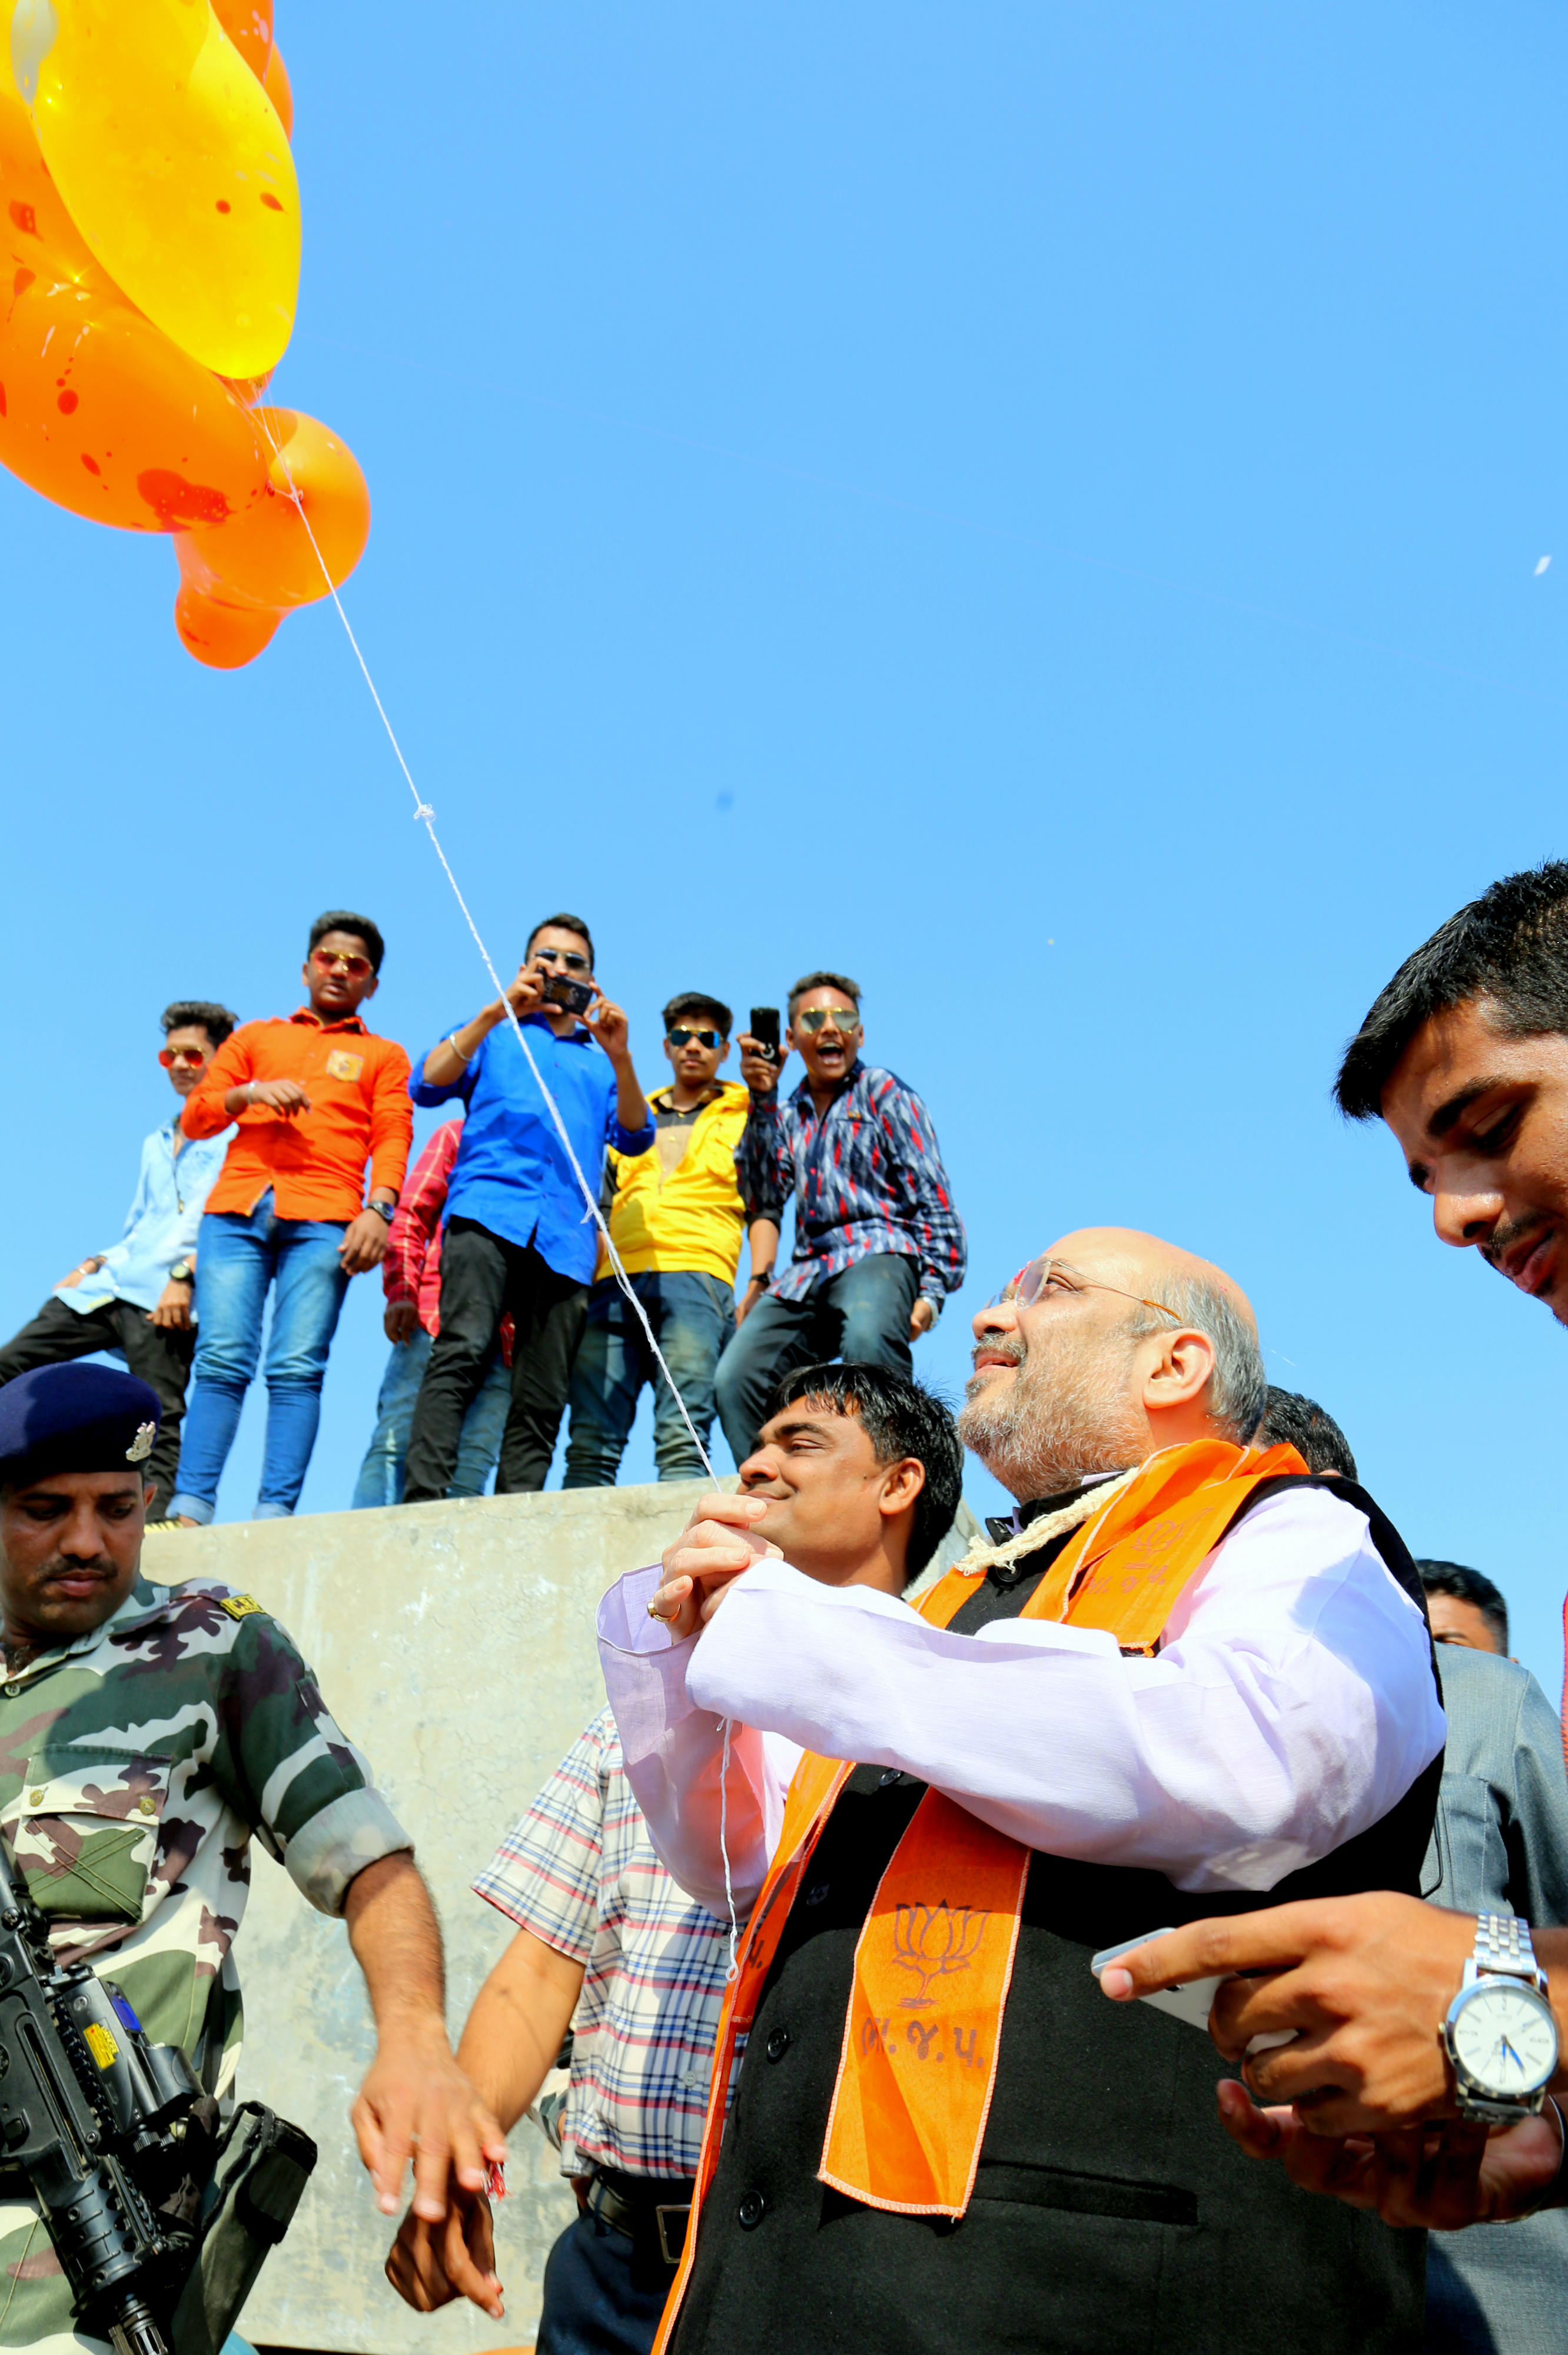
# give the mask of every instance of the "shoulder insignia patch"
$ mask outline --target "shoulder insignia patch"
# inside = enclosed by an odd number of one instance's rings
[[[238,1620],[252,1614],[266,1615],[264,1607],[252,1596],[246,1594],[237,1594],[217,1598],[221,1608],[232,1617]]]

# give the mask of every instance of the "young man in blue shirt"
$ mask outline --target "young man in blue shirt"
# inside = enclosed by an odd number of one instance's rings
[[[449,1182],[442,1254],[440,1329],[416,1410],[407,1458],[406,1503],[444,1498],[452,1479],[464,1415],[485,1376],[502,1316],[510,1309],[514,1326],[511,1405],[498,1464],[497,1493],[541,1490],[551,1461],[594,1272],[598,1235],[557,1130],[507,1017],[514,1011],[544,1082],[560,1112],[580,1169],[597,1194],[607,1143],[626,1155],[642,1154],[654,1144],[655,1127],[630,1057],[627,1017],[593,982],[593,942],[582,919],[563,912],[535,927],[516,978],[503,996],[439,1041],[415,1068],[408,1089],[416,1104],[437,1105],[460,1096],[467,1107],[461,1140]],[[546,997],[550,982],[585,984],[594,994],[582,1018]]]
[[[150,1518],[166,1516],[178,1458],[179,1436],[195,1343],[193,1304],[196,1237],[206,1199],[221,1168],[233,1128],[195,1143],[185,1138],[175,1112],[144,1139],[135,1191],[120,1241],[86,1257],[61,1280],[38,1313],[0,1352],[0,1385],[33,1369],[108,1350],[122,1355],[131,1372],[155,1391],[162,1410],[159,1434],[146,1466],[154,1493]],[[177,1000],[160,1018],[165,1039],[158,1057],[181,1103],[190,1094],[238,1018],[220,1005]]]

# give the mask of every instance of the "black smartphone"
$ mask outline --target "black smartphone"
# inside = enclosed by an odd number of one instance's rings
[[[779,1060],[780,1035],[780,1011],[775,1007],[754,1007],[749,1013],[749,1033],[768,1060],[776,1063]]]
[[[595,993],[591,986],[574,981],[565,975],[553,975],[545,980],[542,994],[544,1001],[562,1010],[579,1016],[583,1015],[593,1003]]]

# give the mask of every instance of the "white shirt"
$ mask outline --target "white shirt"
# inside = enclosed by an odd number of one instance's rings
[[[663,1863],[690,1894],[722,1913],[726,1904],[719,1824],[723,1721],[733,1721],[725,1825],[732,1884],[742,1913],[756,1898],[779,1833],[789,1763],[776,1738],[832,1757],[905,1770],[1030,1848],[1082,1860],[1156,1869],[1184,1891],[1266,1891],[1382,1819],[1443,1746],[1446,1732],[1425,1622],[1375,1551],[1365,1516],[1333,1493],[1302,1487],[1266,1497],[1213,1552],[1171,1613],[1159,1657],[1123,1657],[1111,1634],[1030,1619],[992,1623],[972,1636],[940,1630],[874,1589],[821,1586],[783,1562],[764,1561],[740,1576],[704,1633],[678,1645],[644,1608],[662,1574],[657,1567],[623,1577],[600,1604],[599,1643],[629,1778]]]

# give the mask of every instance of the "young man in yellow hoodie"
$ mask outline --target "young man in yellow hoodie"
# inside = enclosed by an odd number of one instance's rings
[[[717,1076],[730,1051],[731,1010],[712,996],[679,994],[663,1008],[664,1051],[673,1070],[673,1082],[649,1099],[656,1127],[655,1143],[643,1154],[606,1153],[606,1185],[614,1188],[607,1212],[611,1237],[705,1445],[714,1420],[715,1366],[736,1324],[735,1283],[745,1220],[733,1158],[747,1117],[748,1090]],[[613,1485],[644,1382],[653,1385],[655,1455],[660,1480],[702,1477],[705,1470],[680,1411],[652,1358],[640,1321],[613,1277],[602,1249],[573,1376],[564,1487]],[[750,1227],[753,1285],[768,1281],[777,1243],[777,1226],[760,1220]]]

